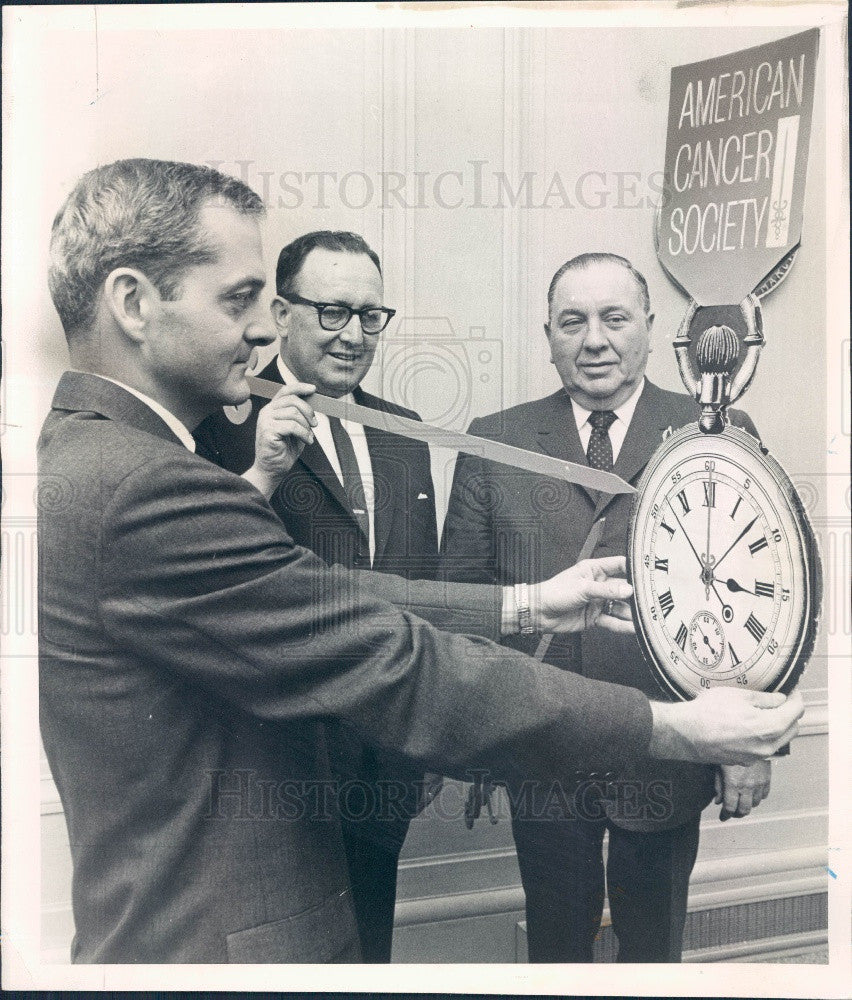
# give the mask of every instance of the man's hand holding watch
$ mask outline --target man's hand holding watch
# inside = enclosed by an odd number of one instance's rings
[[[626,560],[622,555],[595,559],[585,559],[543,582],[534,584],[521,583],[504,589],[504,633],[509,634],[562,633],[578,632],[596,626],[620,633],[632,634],[634,630],[629,602],[633,592],[624,575],[626,571]]]

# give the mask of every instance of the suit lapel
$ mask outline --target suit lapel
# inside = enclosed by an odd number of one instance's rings
[[[395,436],[379,429],[366,427],[365,432],[372,469],[374,484],[374,526],[375,542],[374,563],[383,556],[390,537],[396,514],[404,500],[399,491],[393,487],[400,482],[400,472],[398,463],[394,461]],[[384,409],[377,398],[364,393],[360,389],[356,389],[354,395],[357,403],[379,410]]]
[[[340,481],[322,447],[316,442],[306,445],[301,454],[299,463],[316,478],[325,490],[336,501],[353,523],[357,525],[351,506]]]
[[[623,444],[612,471],[627,482],[632,482],[637,478],[660,443],[667,424],[661,401],[661,391],[646,379]],[[537,433],[530,440],[529,447],[560,459],[584,465],[588,464],[579,436],[569,396],[563,389],[549,398],[549,407],[542,415]],[[594,505],[596,519],[616,497],[577,486]]]
[[[587,459],[580,440],[570,398],[563,388],[548,399],[549,407],[541,416],[538,429],[530,444],[531,450],[540,451],[555,458],[581,465],[587,465]],[[578,484],[574,484],[594,504],[597,499],[597,493]]]
[[[318,442],[305,446],[291,473],[301,468],[315,478],[326,493],[332,497],[355,527],[358,526],[350,504],[340,481],[323,449]],[[259,375],[259,377],[279,384],[283,383],[276,356]]]
[[[635,485],[634,481],[644,469],[653,453],[661,443],[667,423],[660,404],[660,390],[646,379],[642,393],[638,401],[625,438],[612,471],[626,481]],[[602,494],[597,500],[595,514],[596,518],[616,498],[612,495]]]

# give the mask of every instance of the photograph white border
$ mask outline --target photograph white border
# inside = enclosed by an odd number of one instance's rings
[[[93,966],[45,965],[40,960],[39,787],[36,650],[7,643],[2,656],[2,758],[3,762],[2,913],[3,984],[5,988],[370,991],[691,996],[848,997],[852,984],[850,953],[850,820],[849,799],[850,749],[848,708],[851,695],[848,636],[830,636],[835,665],[830,672],[830,797],[829,864],[837,878],[828,877],[830,962],[827,966],[770,965],[656,966],[413,965],[369,966]],[[828,219],[837,221],[826,262],[826,292],[830,322],[826,335],[837,350],[849,341],[848,128],[845,4],[648,3],[484,4],[258,4],[34,7],[3,8],[3,271],[4,343],[27,336],[16,293],[16,278],[31,235],[27,230],[27,165],[40,148],[39,136],[27,127],[27,92],[40,69],[30,59],[31,46],[41,32],[59,27],[92,32],[95,25],[168,31],[196,28],[201,13],[206,26],[234,30],[250,28],[493,26],[630,26],[726,24],[788,26],[791,32],[820,24],[824,28],[818,70],[827,80],[826,132],[832,144],[828,164]],[[14,517],[18,504],[30,503],[35,472],[32,444],[34,434],[4,434],[4,518]],[[836,371],[828,370],[826,441],[846,442],[828,456],[829,472],[849,485],[847,385]],[[31,394],[26,370],[4,368],[3,419],[10,425],[26,425]],[[830,500],[833,516],[846,517],[843,494]],[[26,358],[12,352],[13,364],[25,364]]]

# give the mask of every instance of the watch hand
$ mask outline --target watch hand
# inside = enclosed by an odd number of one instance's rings
[[[699,555],[684,528],[676,512],[672,506],[669,499],[667,497],[666,500],[674,517],[686,538],[695,557],[701,566],[703,571],[705,567],[705,562]]]
[[[743,530],[720,558],[715,563],[716,569],[722,561],[753,526],[756,522],[757,518],[756,516]]]
[[[702,632],[702,636],[705,644],[707,645],[710,650],[712,655],[716,657],[716,652],[709,640],[707,636]]]
[[[744,592],[755,596],[753,591],[751,591],[745,588],[732,578],[730,578],[724,583],[730,591],[735,593],[738,592]]]
[[[712,467],[708,474],[708,483],[709,489],[707,499],[706,551],[705,558],[708,565],[711,564],[711,549],[710,545],[711,533],[711,505],[710,500],[712,497],[713,486],[712,475]],[[709,601],[710,580],[705,573],[705,599]]]
[[[724,602],[716,587],[715,581],[711,581],[710,586],[718,599],[722,607],[722,615],[723,619],[726,623],[730,623],[733,619],[733,608]]]

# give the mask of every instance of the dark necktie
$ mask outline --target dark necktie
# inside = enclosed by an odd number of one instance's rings
[[[369,521],[364,488],[352,443],[349,435],[337,417],[330,416],[329,420],[332,436],[340,464],[344,489],[365,543],[360,553],[361,556],[369,556]]]
[[[607,471],[611,471],[613,467],[613,452],[608,430],[617,417],[612,411],[604,410],[591,412],[588,419],[593,428],[587,450],[587,460],[590,467]]]

